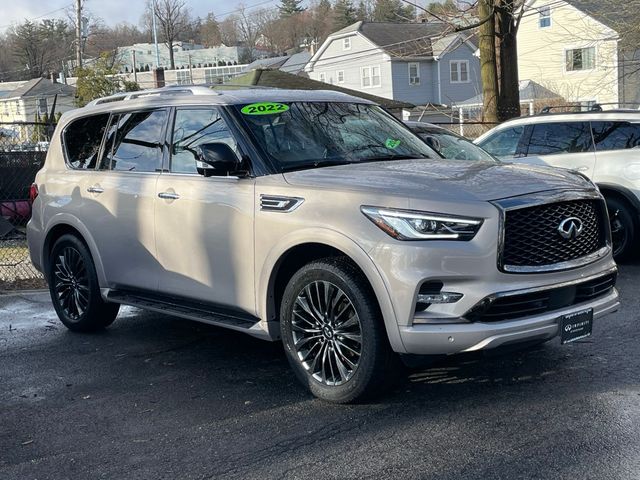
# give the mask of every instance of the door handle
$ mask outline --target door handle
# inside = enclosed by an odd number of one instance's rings
[[[92,193],[103,193],[104,191],[104,189],[98,186],[91,186],[87,188],[87,192]]]
[[[176,193],[172,192],[160,192],[159,194],[158,192],[158,197],[164,199],[176,200],[180,198],[180,195]]]

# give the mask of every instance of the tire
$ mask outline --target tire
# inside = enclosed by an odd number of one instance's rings
[[[85,244],[75,236],[70,234],[65,234],[56,241],[51,251],[47,272],[50,293],[53,304],[57,314],[62,323],[70,330],[78,332],[91,332],[101,330],[113,323],[119,311],[119,304],[108,303],[102,300],[94,264],[89,251]]]
[[[280,322],[281,334],[287,358],[298,379],[318,398],[335,403],[350,403],[371,398],[387,389],[399,376],[400,361],[389,345],[381,315],[374,293],[362,273],[345,258],[328,258],[307,264],[294,274],[286,287],[281,303]]]
[[[606,197],[607,208],[609,213],[613,245],[613,253],[615,261],[623,261],[631,258],[635,250],[634,246],[637,235],[637,222],[635,218],[635,213],[626,201],[621,200],[615,197]]]

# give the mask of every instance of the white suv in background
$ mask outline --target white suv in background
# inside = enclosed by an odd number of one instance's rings
[[[522,163],[547,165],[575,170],[590,178],[599,188],[606,199],[610,217],[615,259],[620,260],[628,258],[638,249],[636,243],[640,237],[640,110],[611,110],[605,111],[595,108],[588,112],[570,113],[546,113],[507,121],[479,137],[475,143],[500,159]]]

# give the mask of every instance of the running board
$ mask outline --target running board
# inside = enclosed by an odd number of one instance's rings
[[[271,340],[272,338],[269,334],[260,324],[260,319],[245,313],[224,308],[176,298],[168,298],[146,293],[118,290],[108,290],[106,296],[107,301],[136,307],[200,322],[244,332],[260,338]]]

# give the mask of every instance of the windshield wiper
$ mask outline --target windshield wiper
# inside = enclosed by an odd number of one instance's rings
[[[288,172],[307,169],[320,168],[334,166],[348,165],[355,162],[342,159],[322,159],[314,162],[296,165],[291,166],[283,168],[283,172]]]

